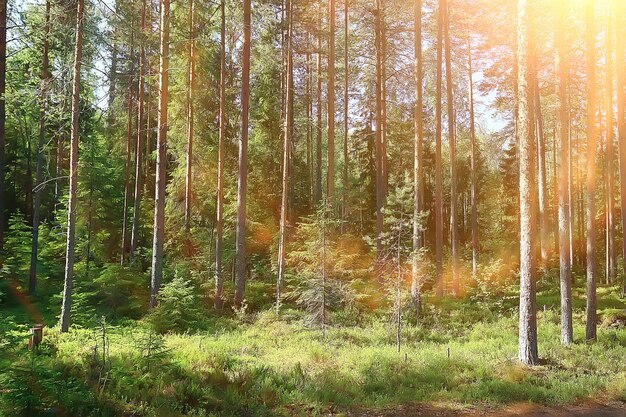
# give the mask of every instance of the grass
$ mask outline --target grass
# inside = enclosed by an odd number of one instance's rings
[[[0,408],[8,415],[53,415],[62,411],[69,415],[196,415],[252,416],[321,414],[356,407],[375,408],[415,402],[495,405],[520,402],[551,404],[569,403],[592,397],[626,400],[626,330],[600,326],[596,343],[584,344],[584,319],[581,307],[582,290],[575,291],[575,344],[569,348],[560,345],[555,290],[538,294],[539,347],[543,365],[533,368],[522,367],[517,361],[517,318],[511,304],[494,311],[489,304],[447,299],[431,303],[423,326],[407,325],[403,327],[401,353],[396,350],[393,328],[384,320],[374,318],[360,327],[329,328],[325,331],[304,327],[294,314],[280,321],[270,312],[261,313],[243,323],[226,318],[211,319],[201,333],[155,336],[140,324],[107,328],[109,365],[102,367],[100,334],[97,330],[77,329],[63,336],[51,329],[47,331],[45,343],[37,354],[29,354],[21,347],[0,359],[0,384],[8,387],[0,392]],[[624,307],[617,288],[601,287],[599,291],[600,315],[617,315]],[[99,369],[105,369],[106,383],[98,382]]]

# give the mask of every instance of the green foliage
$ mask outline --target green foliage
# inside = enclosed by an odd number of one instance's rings
[[[170,331],[184,331],[197,326],[202,314],[202,311],[196,289],[191,282],[176,274],[174,278],[171,282],[167,283],[161,288],[158,299],[158,306],[152,311],[148,317],[148,321],[152,324],[157,332],[162,333]]]
[[[127,318],[139,318],[145,310],[148,301],[147,282],[145,275],[134,269],[110,263],[104,266],[93,282],[95,290],[91,299],[91,304],[97,306],[102,313],[109,315],[112,319]]]
[[[5,279],[14,280],[21,283],[26,287],[29,273],[32,235],[31,229],[28,225],[24,216],[19,211],[10,217],[9,222],[9,227],[5,242],[4,249],[6,253],[5,261],[0,270],[0,276]]]

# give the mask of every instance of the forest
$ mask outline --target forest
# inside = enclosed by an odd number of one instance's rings
[[[566,416],[626,417],[626,0],[0,0],[0,416]]]

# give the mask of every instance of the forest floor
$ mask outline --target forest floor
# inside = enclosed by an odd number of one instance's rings
[[[346,413],[346,417],[622,417],[626,416],[626,405],[621,402],[614,402],[604,403],[588,401],[582,404],[558,406],[547,406],[524,403],[495,408],[491,407],[472,408],[467,406],[456,409],[446,406],[440,406],[420,404],[414,405],[405,405],[382,410],[353,410]]]
[[[24,342],[33,315],[17,304],[0,306],[0,416],[24,415],[135,416],[322,416],[401,417],[432,416],[449,417],[568,416],[625,417],[626,385],[626,306],[617,287],[598,287],[600,324],[596,343],[584,343],[584,288],[574,289],[574,345],[564,348],[559,341],[558,288],[538,292],[539,351],[542,365],[528,369],[517,362],[517,297],[516,293],[492,295],[488,298],[425,300],[425,308],[419,327],[407,316],[401,331],[400,353],[396,344],[394,321],[383,311],[350,317],[334,316],[335,323],[324,331],[308,326],[301,312],[287,309],[279,320],[273,310],[228,317],[206,317],[199,327],[182,332],[155,333],[144,320],[118,320],[104,326],[76,327],[64,335],[56,332],[56,306],[35,305],[45,318],[44,342],[37,352],[27,351]]]

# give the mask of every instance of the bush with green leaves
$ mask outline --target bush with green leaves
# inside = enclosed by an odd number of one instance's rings
[[[158,296],[158,306],[148,315],[148,321],[153,325],[155,330],[160,333],[165,333],[171,331],[185,331],[198,326],[198,322],[202,317],[202,311],[201,302],[197,290],[191,281],[185,279],[181,276],[177,274],[171,282],[165,284],[161,289]]]

